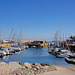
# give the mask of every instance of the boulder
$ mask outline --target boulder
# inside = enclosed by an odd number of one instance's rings
[[[35,66],[41,66],[41,64],[39,63],[34,63]]]
[[[21,64],[18,60],[17,63],[21,65]]]
[[[30,63],[26,63],[28,62],[24,63],[24,65],[27,69],[31,69],[32,68],[32,64]]]
[[[38,69],[34,68],[32,69],[35,71]]]
[[[32,65],[32,68],[36,68],[38,71],[40,68],[40,66],[38,66]]]
[[[36,66],[36,69],[39,70],[40,68],[40,66]]]
[[[50,67],[48,66],[43,66],[43,69],[48,69]]]
[[[15,62],[9,62],[9,66],[12,67],[21,68],[21,65],[19,63]]]
[[[8,64],[4,62],[0,62],[0,65],[8,65]]]

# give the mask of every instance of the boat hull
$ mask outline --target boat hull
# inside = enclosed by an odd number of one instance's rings
[[[65,58],[65,61],[70,64],[75,64],[75,60],[72,60],[68,58]]]

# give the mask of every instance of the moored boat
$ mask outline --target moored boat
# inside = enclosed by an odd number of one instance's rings
[[[70,53],[68,50],[60,50],[56,53],[56,57],[62,58],[67,57],[69,57]]]
[[[75,53],[71,53],[69,56],[69,58],[75,58]]]
[[[6,55],[10,55],[11,54],[8,48],[2,48],[0,51],[3,51],[3,54]]]
[[[65,57],[65,61],[70,64],[75,64],[75,60],[71,60],[71,59]]]
[[[4,54],[2,53],[0,53],[0,58],[3,58]]]

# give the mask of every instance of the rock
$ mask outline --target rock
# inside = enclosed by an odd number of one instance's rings
[[[0,62],[0,65],[8,65],[8,64],[4,62]]]
[[[27,69],[31,69],[32,68],[32,64],[30,63],[26,63],[28,62],[24,63],[24,67],[25,65]]]
[[[41,64],[39,63],[34,63],[35,66],[41,66]]]
[[[41,66],[32,65],[32,68],[37,68],[35,69],[39,70]]]
[[[40,68],[40,66],[35,66],[35,67],[38,71]]]
[[[48,69],[50,67],[48,66],[44,66],[43,69]]]
[[[21,65],[22,64],[18,61],[17,63]]]
[[[21,68],[21,65],[16,62],[9,62],[9,66],[12,67]]]
[[[23,64],[20,64],[20,62],[10,62],[9,64],[3,63],[5,62],[0,62],[1,65],[0,66],[1,67],[0,70],[0,72],[1,70],[0,75],[34,75],[42,73],[41,74],[44,72],[47,72],[56,70],[57,69],[53,66],[49,66],[46,64],[42,64],[42,65],[38,63],[34,63],[33,66],[31,63],[27,63],[27,62]]]
[[[26,70],[28,69],[24,66],[22,66],[22,69]]]
[[[41,68],[39,66],[35,66],[32,68],[36,68],[38,70]]]
[[[34,68],[32,69],[35,71],[38,69]]]

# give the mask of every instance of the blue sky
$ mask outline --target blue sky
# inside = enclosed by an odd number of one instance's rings
[[[29,40],[52,40],[55,33],[57,30],[59,33],[60,27],[60,23],[61,25],[61,30],[62,34],[61,35],[64,33],[66,33],[68,38],[69,32],[71,35],[75,35],[75,0],[0,0],[0,24],[1,38],[4,39],[8,39],[9,36],[8,36],[12,29],[12,28],[14,29],[13,34],[15,31],[17,40],[21,29],[22,29],[22,39]],[[11,38],[13,35],[12,33],[12,35]]]

